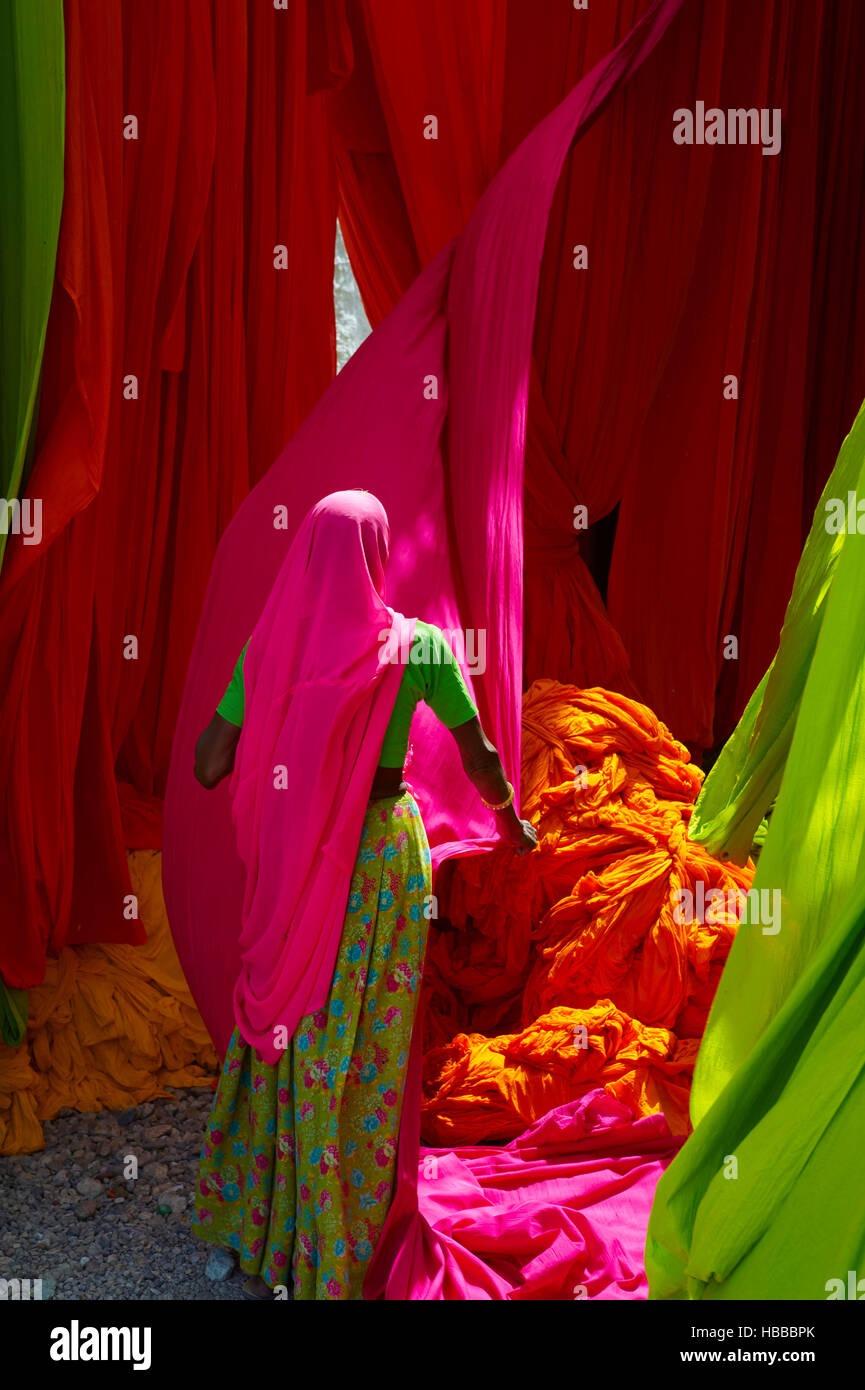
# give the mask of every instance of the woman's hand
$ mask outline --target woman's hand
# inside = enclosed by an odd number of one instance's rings
[[[236,750],[241,731],[240,727],[233,724],[216,713],[197,741],[195,753],[194,776],[205,789],[212,789],[233,770]]]
[[[538,839],[537,832],[529,821],[519,819],[515,815],[499,826],[499,832],[503,840],[517,847],[520,853],[528,852],[537,847]]]
[[[482,798],[491,809],[505,800],[508,795],[509,784],[497,751],[482,729],[479,719],[476,715],[471,719],[453,728],[451,732],[456,742],[465,771]],[[526,853],[537,847],[538,840],[537,833],[531,823],[520,819],[515,811],[512,792],[509,804],[494,812],[501,840],[517,847],[519,853]]]

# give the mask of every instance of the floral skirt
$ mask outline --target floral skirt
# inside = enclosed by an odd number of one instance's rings
[[[286,1285],[296,1299],[360,1299],[364,1277],[392,1198],[404,1081],[423,965],[429,913],[430,853],[418,807],[410,793],[370,803],[366,812],[335,971],[326,1005],[303,1019],[278,1065],[269,1065],[234,1031],[219,1081],[201,1154],[193,1231],[204,1240],[235,1249],[245,1272],[262,1276],[269,1286]]]

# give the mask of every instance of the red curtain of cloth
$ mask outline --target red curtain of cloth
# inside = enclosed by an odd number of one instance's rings
[[[299,4],[286,11],[200,0],[90,7],[68,0],[66,192],[30,496],[43,499],[43,545],[25,548],[12,536],[0,588],[0,669],[10,672],[0,696],[0,861],[6,909],[0,965],[11,984],[36,982],[47,940],[136,939],[136,923],[117,913],[127,891],[121,811],[158,842],[157,807],[192,634],[215,544],[231,514],[333,375],[331,255],[337,167],[342,225],[368,310],[377,323],[443,241],[456,234],[501,158],[646,8],[637,0],[580,11],[517,0]],[[629,681],[685,739],[702,746],[728,729],[771,653],[804,526],[865,383],[864,344],[855,331],[865,280],[858,272],[865,134],[857,118],[855,77],[865,53],[865,10],[849,1],[816,4],[794,23],[787,0],[754,7],[742,0],[705,7],[687,0],[665,43],[665,63],[637,76],[625,97],[594,124],[568,159],[552,211],[539,292],[527,441],[526,517],[526,672],[629,689]],[[693,101],[782,108],[783,151],[672,145],[672,108]],[[719,641],[729,631],[741,636],[738,662],[724,662]],[[728,371],[739,375],[739,401],[723,401],[719,381]],[[593,526],[575,540],[574,504],[585,503]],[[589,271],[572,270],[572,247],[589,246]],[[138,140],[122,139],[127,114],[139,118]],[[439,141],[424,140],[424,120],[437,115]],[[287,269],[273,272],[274,246],[286,246]],[[138,377],[138,398],[123,396],[128,375]],[[608,606],[599,592],[609,563]]]
[[[865,131],[852,114],[855,74],[865,53],[865,11],[852,1],[814,4],[804,17],[786,0],[726,0],[710,8],[687,0],[665,44],[665,65],[638,74],[623,100],[598,120],[569,155],[551,215],[538,299],[527,445],[525,512],[525,679],[546,675],[640,694],[694,748],[708,747],[727,733],[771,657],[811,510],[865,387],[864,350],[854,334],[865,280],[857,271]],[[458,3],[384,5],[356,1],[349,9],[357,60],[353,78],[334,98],[341,222],[367,311],[375,324],[443,241],[458,233],[481,186],[525,134],[646,11],[639,0],[580,10],[519,0],[467,7]],[[699,101],[723,108],[781,108],[782,153],[765,157],[760,147],[674,145],[672,111]],[[437,114],[439,142],[423,139],[424,119]],[[722,398],[726,375],[738,377],[739,400]],[[588,508],[589,532],[573,529],[577,504]],[[724,659],[725,635],[738,637],[738,660]],[[573,267],[576,245],[587,246],[588,269]],[[476,84],[477,103],[465,103],[465,82]]]
[[[628,306],[641,303],[626,331],[651,360],[652,385],[629,450],[609,579],[609,614],[622,635],[641,696],[689,743],[705,747],[726,735],[771,659],[813,504],[829,470],[829,453],[846,432],[865,384],[865,346],[854,335],[864,305],[862,276],[850,275],[847,300],[833,299],[831,325],[822,314],[825,277],[834,273],[835,258],[851,270],[858,255],[864,129],[845,112],[865,50],[865,12],[849,5],[813,5],[806,14],[786,3],[752,7],[735,2],[706,11],[695,39],[706,62],[670,104],[777,109],[781,112],[781,153],[766,157],[759,146],[718,146],[706,165],[706,148],[674,146],[668,138],[657,142],[649,194],[663,196],[669,230],[640,237]],[[684,229],[691,267],[687,281],[679,283],[676,319],[671,321],[651,286]],[[831,205],[823,193],[823,159],[836,140],[842,146],[856,198],[847,186]],[[611,417],[623,406],[602,386],[590,410]],[[738,400],[724,399],[723,384],[732,375],[738,381]],[[836,410],[811,414],[824,391]],[[728,634],[739,642],[735,660],[723,656]],[[694,17],[684,13],[680,41],[686,42]],[[646,296],[659,312],[654,324],[645,319]],[[612,343],[607,362],[620,361]]]
[[[10,673],[0,692],[0,878],[4,884],[0,969],[9,985],[28,988],[42,980],[46,949],[88,941],[141,941],[126,869],[123,822],[136,843],[159,843],[159,803],[191,645],[217,541],[234,511],[332,378],[335,368],[332,280],[337,181],[327,129],[327,90],[345,80],[352,56],[341,0],[281,10],[255,3],[226,6],[215,0],[116,0],[97,6],[66,0],[67,134],[64,207],[41,393],[37,454],[27,492],[43,499],[43,545],[24,547],[13,536],[0,584],[0,669]]]
[[[356,58],[351,78],[332,98],[331,109],[339,177],[341,228],[370,321],[374,327],[390,310],[440,248],[460,233],[480,195],[499,166],[506,5],[500,0],[439,0],[433,5],[401,0],[348,0],[347,14]]]
[[[512,29],[520,7],[497,0],[465,7],[459,0],[444,0],[436,5],[355,2],[349,7],[356,52],[355,74],[333,102],[340,187],[340,221],[371,323],[378,323],[440,246],[460,232],[477,200],[505,156],[591,66],[623,37],[647,8],[645,0],[597,11],[598,18],[566,11],[563,23],[574,28],[570,36],[552,33],[546,13],[533,8],[531,21],[541,38],[532,51],[530,72],[514,63]],[[623,644],[607,618],[601,597],[581,556],[572,521],[576,497],[533,369],[526,449],[526,669],[562,667],[562,634],[570,632],[568,677],[589,685],[600,680],[633,694]],[[514,109],[521,116],[507,147],[503,148],[502,123]],[[561,68],[562,56],[576,48],[578,62]],[[551,537],[550,515],[559,520],[559,532]],[[434,139],[428,122],[437,119]],[[561,533],[562,515],[570,529]],[[544,93],[546,106],[533,99]]]

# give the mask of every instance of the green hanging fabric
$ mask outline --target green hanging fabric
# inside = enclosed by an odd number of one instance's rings
[[[28,1016],[28,996],[26,991],[7,986],[0,975],[0,1041],[8,1046],[17,1048],[22,1043],[26,1031]]]
[[[39,379],[52,294],[63,188],[65,102],[63,0],[7,0],[0,8],[0,510],[0,562],[4,552],[10,522],[5,504],[18,496],[32,435]]]
[[[776,788],[780,787],[753,886],[781,894],[780,931],[742,924],[719,986],[698,1059],[691,1104],[694,1132],[659,1184],[649,1225],[646,1254],[651,1298],[818,1299],[845,1297],[849,1270],[865,1278],[865,1192],[859,1179],[865,1111],[865,717],[865,535],[826,533],[828,499],[865,498],[865,406],[846,439],[818,509],[797,573],[777,656],[707,781],[696,834],[722,851],[747,845]]]

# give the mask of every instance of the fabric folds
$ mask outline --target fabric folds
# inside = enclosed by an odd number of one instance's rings
[[[740,746],[746,775],[737,780],[741,765],[728,756],[719,770],[711,792],[731,842],[754,816],[773,777],[780,787],[753,885],[779,894],[783,910],[778,933],[740,932],[716,997],[699,1057],[692,1098],[693,1134],[658,1189],[646,1244],[652,1298],[826,1299],[833,1285],[865,1262],[865,1212],[849,1177],[857,1171],[865,1098],[861,1063],[865,990],[865,594],[864,536],[852,528],[833,538],[825,534],[829,513],[821,502],[799,568],[776,661],[743,721]],[[865,499],[865,415],[860,410],[825,493],[849,501],[842,488],[854,479],[853,496]]]
[[[4,308],[0,335],[0,509],[17,498],[32,457],[37,398],[54,277],[63,188],[64,118],[64,47],[62,0],[10,0],[0,15],[0,302]],[[0,519],[0,560],[1,564],[9,530],[5,513]],[[41,543],[41,519],[37,535],[29,534],[28,545]],[[24,518],[31,528],[35,517]]]
[[[472,1147],[450,1150],[422,1149],[419,1156],[418,1203],[425,1230],[406,1267],[406,1297],[425,1300],[636,1300],[647,1296],[641,1251],[655,1185],[679,1147],[661,1116],[634,1118],[628,1107],[597,1090],[555,1108],[504,1147]]]
[[[178,963],[162,895],[160,853],[131,852],[128,867],[147,939],[143,946],[93,945],[65,948],[49,960],[44,982],[24,996],[29,1008],[27,1032],[20,1046],[0,1046],[0,1154],[31,1153],[45,1148],[41,1125],[64,1108],[92,1111],[127,1108],[167,1094],[166,1087],[209,1086],[219,1063]]]
[[[341,937],[352,870],[381,744],[405,668],[398,655],[410,648],[415,623],[385,606],[384,597],[389,538],[387,517],[380,502],[370,492],[342,491],[324,497],[305,518],[292,542],[248,646],[244,667],[244,718],[231,781],[232,815],[246,876],[240,937],[241,968],[234,992],[235,1016],[242,1036],[271,1066],[279,1061],[303,1016],[320,1009],[328,997]]]
[[[539,829],[539,848],[527,857],[501,847],[482,859],[460,861],[439,872],[440,927],[431,937],[424,987],[428,996],[421,1133],[430,1144],[509,1140],[552,1108],[601,1085],[638,1115],[663,1112],[673,1133],[687,1133],[689,1089],[700,1037],[738,925],[741,894],[750,888],[752,870],[722,863],[687,838],[688,822],[702,776],[685,750],[647,708],[616,694],[539,681],[525,694],[523,708],[523,808]]]
[[[730,732],[771,657],[810,515],[865,381],[865,350],[858,334],[865,280],[857,274],[865,163],[865,127],[850,116],[865,51],[865,11],[855,3],[818,3],[797,15],[786,0],[748,6],[726,0],[707,6],[686,2],[664,41],[663,60],[644,65],[613,110],[592,124],[567,153],[550,211],[537,296],[524,496],[525,685],[542,676],[620,690],[646,702],[693,748],[714,747]],[[446,238],[460,233],[490,174],[650,9],[645,0],[612,0],[585,8],[512,0],[504,7],[451,0],[403,5],[350,5],[356,71],[333,100],[341,222],[370,321],[377,324]],[[782,109],[782,152],[673,144],[671,112],[698,100],[710,106]],[[723,659],[726,634],[739,636],[738,660]],[[437,113],[438,140],[422,138],[428,113]],[[574,529],[574,506],[587,507],[588,530]],[[722,396],[728,373],[737,377],[738,399]],[[681,654],[675,681],[667,658],[673,646]]]
[[[125,849],[156,843],[171,746],[189,657],[216,544],[239,504],[334,376],[333,255],[337,187],[325,119],[331,68],[325,35],[309,29],[306,3],[277,12],[273,6],[166,0],[45,5],[42,1],[14,7],[32,28],[39,15],[56,14],[58,43],[65,39],[65,189],[28,494],[43,499],[43,539],[38,547],[11,535],[0,578],[0,870],[4,886],[0,971],[12,987],[31,988],[43,979],[48,953],[72,944],[144,940],[122,906],[130,890]],[[62,91],[50,54],[39,62],[39,101],[22,91],[30,121],[48,122]],[[56,157],[30,160],[33,194],[44,185],[43,221],[47,225]],[[137,818],[124,827],[120,782],[132,793]],[[315,92],[307,87],[308,58],[314,70]]]

